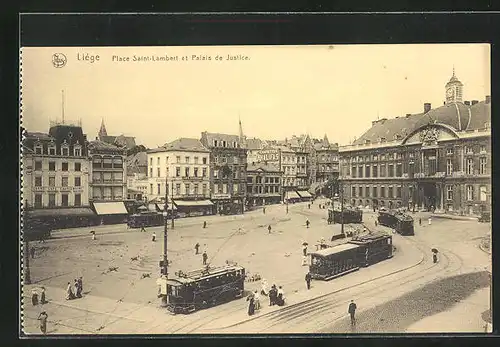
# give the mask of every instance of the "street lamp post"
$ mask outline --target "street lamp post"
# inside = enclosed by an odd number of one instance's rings
[[[167,200],[168,196],[168,185],[167,178],[166,176],[165,185],[165,201],[163,214],[164,218],[164,224],[163,247],[163,259],[161,268],[161,272],[162,276],[166,279],[168,278],[168,258],[167,254],[168,238],[168,204]],[[162,306],[166,306],[168,302],[168,298],[167,295],[162,295],[161,298],[162,302]]]
[[[171,222],[171,228],[174,229],[174,212],[173,195],[173,191],[174,187],[173,185],[173,181],[172,179],[171,186],[171,201],[172,205]]]
[[[24,246],[23,256],[24,262],[24,284],[31,284],[30,270],[29,259],[30,255],[29,248],[29,242],[27,241],[25,241]]]
[[[344,234],[344,187],[342,182],[340,180],[339,182],[339,186],[341,190],[341,233]]]

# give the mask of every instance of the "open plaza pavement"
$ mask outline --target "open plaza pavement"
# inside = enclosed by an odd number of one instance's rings
[[[311,290],[306,289],[304,277],[309,267],[301,265],[302,243],[307,241],[311,252],[322,237],[329,241],[332,235],[340,233],[340,224],[327,225],[327,210],[318,208],[322,201],[316,200],[309,210],[307,203],[291,204],[287,214],[285,205],[271,205],[262,210],[248,211],[244,215],[195,217],[175,220],[175,229],[168,225],[168,244],[169,276],[180,270],[184,272],[202,267],[201,253],[206,250],[211,266],[224,265],[228,260],[245,267],[248,277],[257,274],[272,284],[283,286],[287,303],[284,307],[269,307],[265,297],[261,299],[262,308],[252,317],[247,316],[247,301],[241,299],[187,315],[172,315],[159,304],[157,283],[163,251],[163,227],[147,228],[146,232],[127,228],[125,224],[53,231],[52,238],[43,243],[31,243],[35,250],[35,258],[30,260],[31,285],[24,286],[24,333],[39,334],[37,316],[43,309],[49,315],[47,334],[99,334],[272,333],[344,333],[353,331],[348,322],[347,306],[351,299],[356,299],[358,322],[354,332],[371,332],[484,331],[484,317],[489,308],[489,278],[486,270],[490,263],[490,255],[480,246],[491,232],[491,224],[474,221],[434,217],[430,226],[427,222],[428,213],[415,213],[415,236],[405,237],[393,234],[395,252],[393,258],[327,282],[313,281]],[[66,285],[79,277],[83,278],[83,299],[65,300]],[[31,305],[31,289],[45,286],[48,303],[36,306]],[[376,214],[366,210],[362,219],[369,229],[388,232],[392,230],[374,224]],[[441,252],[438,264],[432,264],[431,250],[434,246]],[[260,281],[245,283],[245,290],[260,289]],[[195,243],[200,243],[200,255],[195,255]],[[97,239],[92,241],[90,230],[95,230]],[[156,232],[156,242],[151,241],[152,232]],[[309,230],[305,226],[307,218],[311,223]],[[207,221],[207,228],[203,228],[203,221]],[[417,222],[422,217],[422,226]],[[269,224],[273,230],[268,233]]]

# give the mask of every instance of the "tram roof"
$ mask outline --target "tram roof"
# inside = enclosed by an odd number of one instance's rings
[[[350,242],[368,242],[380,239],[387,238],[391,238],[392,236],[382,232],[376,232],[376,233],[360,235],[352,238]]]
[[[339,245],[335,246],[321,250],[315,252],[311,252],[311,254],[322,256],[324,257],[350,250],[360,247],[358,245],[347,243]]]
[[[177,281],[181,283],[192,283],[197,281],[201,279],[205,279],[213,277],[224,274],[231,273],[231,272],[244,270],[244,268],[240,266],[236,265],[232,265],[228,266],[224,266],[207,269],[209,270],[202,269],[194,270],[183,274],[185,275],[181,277],[177,276],[171,280]]]
[[[378,214],[386,214],[394,216],[399,219],[405,221],[413,221],[413,218],[409,215],[402,212],[400,212],[396,210],[383,210],[378,212],[380,213]]]

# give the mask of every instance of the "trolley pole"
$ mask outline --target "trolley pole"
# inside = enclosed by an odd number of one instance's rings
[[[162,263],[161,270],[162,277],[168,278],[168,258],[167,254],[168,238],[168,204],[167,200],[168,196],[168,181],[166,176],[165,185],[165,200],[163,216],[164,216],[164,224],[163,247],[163,259]],[[162,303],[161,304],[165,307],[168,303],[168,295],[162,295],[161,298]]]
[[[23,255],[24,265],[23,263],[24,273],[24,284],[31,284],[30,269],[30,264],[29,256],[30,258],[29,245],[29,241],[25,241],[24,244]]]
[[[344,188],[343,183],[339,181],[339,186],[341,189],[341,233],[344,234]]]
[[[174,229],[174,212],[173,195],[173,191],[174,187],[173,185],[173,181],[172,179],[171,188],[171,200],[172,206],[171,223],[171,228]]]

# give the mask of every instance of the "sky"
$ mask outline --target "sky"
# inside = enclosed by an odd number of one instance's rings
[[[377,118],[390,118],[423,111],[423,104],[429,102],[435,107],[441,106],[445,98],[444,84],[451,78],[454,67],[456,75],[464,84],[464,100],[484,100],[490,93],[490,48],[488,44],[417,44],[411,45],[219,46],[175,47],[62,47],[21,48],[22,124],[28,131],[48,132],[50,121],[62,121],[63,108],[65,123],[80,121],[90,141],[96,137],[103,119],[109,135],[135,136],[137,143],[153,148],[181,137],[200,138],[202,131],[238,134],[240,118],[247,138],[284,139],[293,135],[308,134],[315,138],[322,138],[326,134],[331,142],[346,145],[364,133]],[[134,56],[177,56],[177,60],[161,61],[134,61]],[[55,68],[51,60],[54,53],[63,53],[67,59],[63,67]],[[249,57],[247,60],[226,60],[228,55]],[[212,60],[198,60],[192,55],[210,57]],[[118,61],[113,56],[128,57],[130,61]],[[93,61],[83,59],[88,55],[100,58]]]

